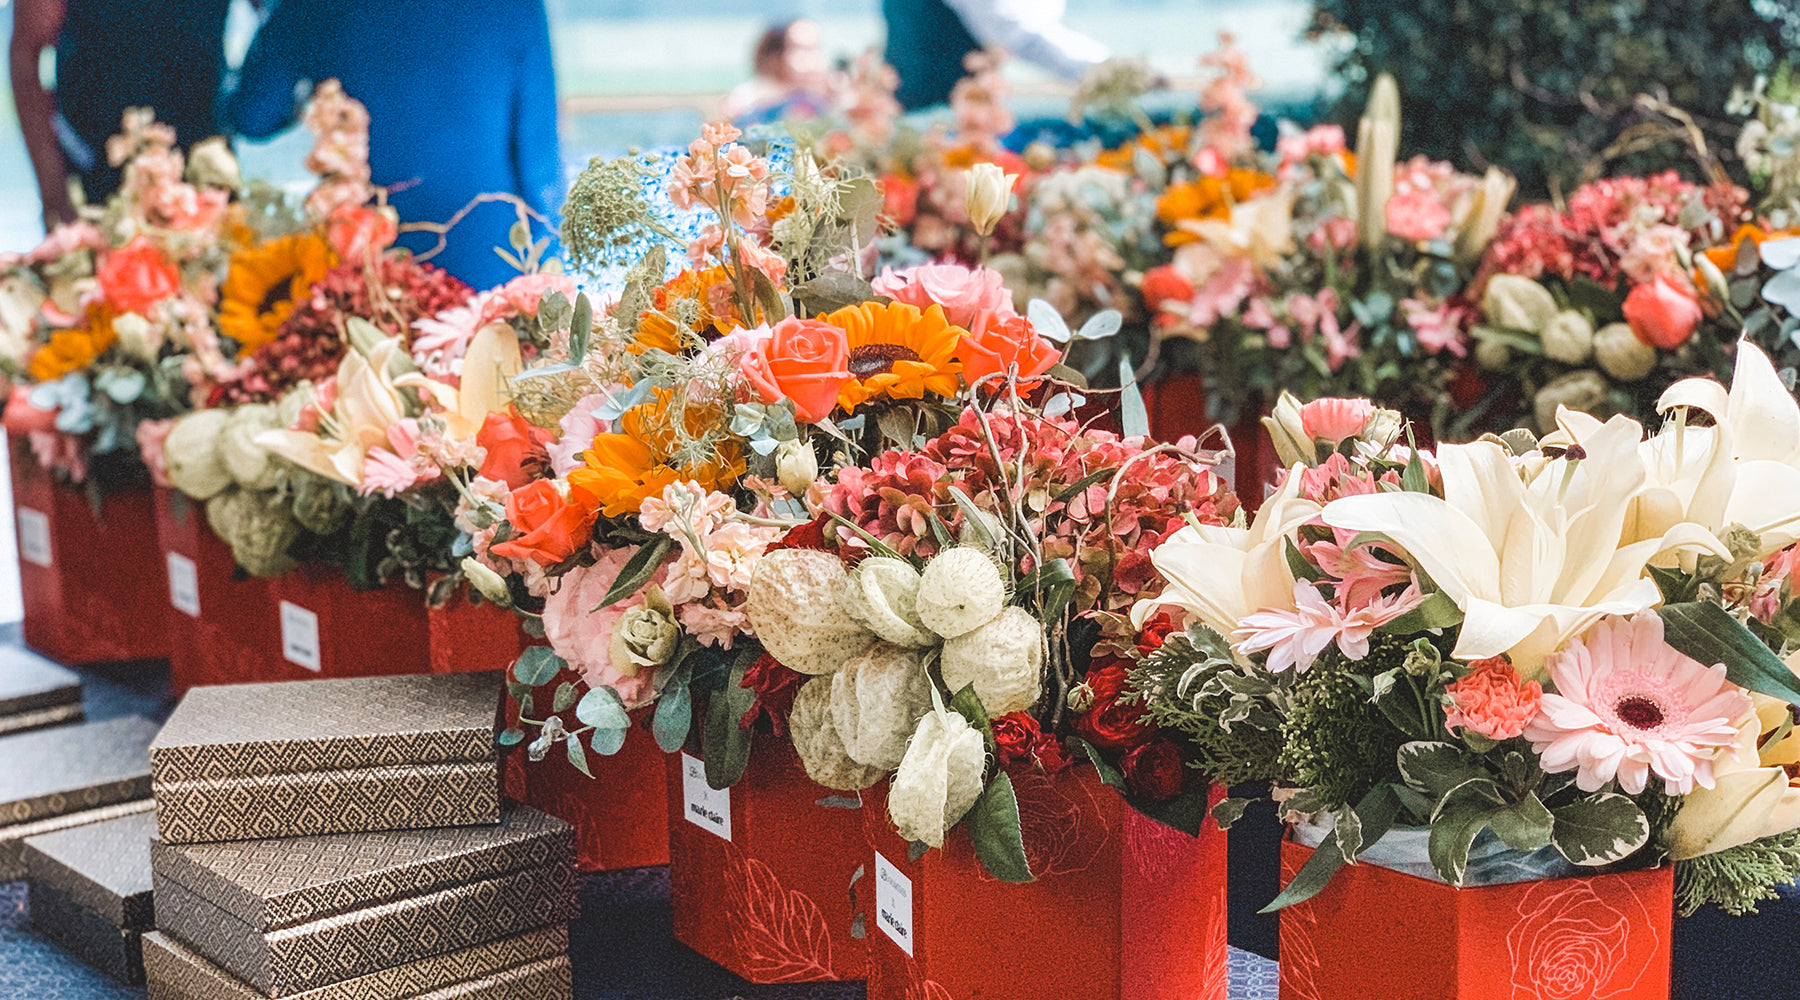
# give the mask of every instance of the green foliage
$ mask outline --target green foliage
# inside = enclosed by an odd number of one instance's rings
[[[1279,756],[1280,772],[1293,783],[1312,790],[1326,807],[1339,808],[1354,804],[1378,784],[1401,781],[1396,754],[1409,738],[1370,698],[1357,676],[1346,671],[1341,656],[1333,651],[1322,657],[1295,684],[1290,711],[1281,728],[1282,745]]]
[[[1800,829],[1789,831],[1719,852],[1679,862],[1676,867],[1676,901],[1678,913],[1686,917],[1707,904],[1716,905],[1734,915],[1755,914],[1758,902],[1780,898],[1775,886],[1790,885],[1800,881]]]
[[[1128,673],[1128,691],[1145,706],[1146,712],[1166,733],[1181,735],[1188,764],[1218,783],[1229,785],[1275,779],[1281,748],[1280,719],[1284,697],[1261,672],[1246,674],[1236,667],[1222,638],[1198,626],[1187,634],[1172,635],[1159,650],[1133,667]]]
[[[1335,113],[1352,131],[1380,71],[1396,76],[1405,110],[1401,148],[1466,167],[1495,162],[1517,173],[1524,197],[1571,188],[1583,169],[1629,129],[1650,119],[1635,101],[1640,94],[1651,94],[1698,117],[1713,154],[1730,156],[1737,125],[1720,117],[1733,88],[1789,59],[1800,42],[1800,24],[1777,22],[1781,5],[1747,0],[1606,0],[1573,4],[1557,0],[1422,0],[1406,4],[1377,0],[1315,0],[1316,24],[1321,30],[1344,29],[1355,37],[1335,68],[1347,85]],[[1613,162],[1615,172],[1638,172],[1692,161],[1680,143],[1670,142]]]
[[[577,177],[563,207],[564,217],[560,233],[565,249],[573,263],[588,267],[616,262],[626,250],[647,237],[666,235],[666,229],[645,197],[644,186],[650,170],[638,156],[626,156],[610,159],[594,158]]]

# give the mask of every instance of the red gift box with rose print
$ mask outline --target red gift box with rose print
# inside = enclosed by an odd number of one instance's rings
[[[157,533],[170,584],[164,602],[169,607],[171,684],[178,698],[193,686],[252,682],[276,679],[269,671],[282,658],[276,607],[269,581],[249,576],[238,568],[228,545],[216,536],[205,520],[205,506],[172,489],[155,489]]]
[[[33,458],[22,439],[15,439],[9,449],[24,617],[22,629],[26,645],[64,664],[84,664],[165,658],[169,652],[167,579],[158,543],[151,491],[147,488],[104,493],[95,504],[84,489],[59,482]]]
[[[1013,775],[1027,854],[1036,882],[1002,883],[981,869],[966,829],[954,829],[943,847],[911,860],[907,843],[895,833],[886,812],[885,784],[865,794],[864,820],[871,867],[857,892],[868,908],[869,1000],[1035,1000],[1052,997],[1092,1000],[1225,1000],[1227,993],[1226,835],[1209,818],[1196,837],[1144,817],[1086,766],[1051,775],[1028,773]]]
[[[863,979],[868,957],[859,933],[853,897],[867,883],[861,796],[820,787],[807,776],[791,743],[785,739],[758,739],[741,780],[726,790],[708,787],[701,758],[686,752],[669,755],[667,770],[671,903],[675,939],[745,980],[759,984]]]
[[[560,744],[541,761],[529,761],[522,746],[504,756],[501,773],[503,795],[562,819],[575,829],[577,865],[585,872],[608,871],[669,864],[670,850],[664,780],[665,756],[649,731],[650,709],[634,712],[632,728],[618,753],[606,757],[587,750],[586,758],[592,776],[584,775],[569,762],[564,747]],[[508,698],[506,708],[508,724],[517,724],[518,706]],[[550,685],[580,680],[574,672],[565,670]],[[564,719],[571,730],[581,728],[571,715]]]
[[[1673,871],[1669,868],[1458,889],[1441,883],[1365,863],[1342,868],[1319,895],[1281,911],[1280,994],[1284,1000],[1637,1000],[1668,1000],[1670,988]],[[1281,849],[1284,884],[1304,865],[1312,850],[1288,840]]]

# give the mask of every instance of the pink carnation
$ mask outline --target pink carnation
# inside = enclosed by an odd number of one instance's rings
[[[896,273],[890,268],[873,281],[874,291],[923,310],[934,304],[942,306],[946,318],[952,325],[973,331],[984,320],[1005,319],[1016,315],[1011,293],[1006,287],[1003,275],[999,271],[983,267],[971,268],[952,263],[924,265]]]
[[[1475,661],[1472,673],[1446,686],[1446,692],[1455,706],[1446,710],[1446,726],[1474,732],[1494,740],[1510,739],[1521,735],[1538,711],[1543,694],[1538,682],[1522,680],[1504,656]]]
[[[1386,203],[1386,225],[1388,232],[1395,236],[1408,241],[1428,241],[1442,237],[1451,220],[1450,212],[1433,193],[1425,190],[1394,194]]]
[[[1303,404],[1299,410],[1303,432],[1313,439],[1328,442],[1334,445],[1361,432],[1376,409],[1370,400],[1358,398],[1328,398],[1319,399]]]
[[[137,425],[135,436],[143,461],[149,470],[154,484],[164,488],[172,488],[173,484],[168,476],[165,449],[166,440],[175,423],[172,419],[144,420]]]
[[[641,591],[614,604],[595,610],[636,550],[632,548],[604,548],[593,566],[576,568],[563,576],[557,589],[547,597],[543,614],[544,632],[554,651],[580,673],[591,688],[611,687],[629,710],[641,707],[653,699],[653,671],[625,674],[614,666],[611,659],[612,631],[628,610],[645,602]],[[650,582],[660,584],[665,571],[660,567]]]

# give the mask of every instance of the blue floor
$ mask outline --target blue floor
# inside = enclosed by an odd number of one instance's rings
[[[749,985],[672,940],[667,868],[647,868],[587,877],[582,891],[583,917],[570,928],[577,1000],[862,1000],[863,988],[853,983],[768,986]],[[69,953],[31,932],[24,885],[0,884],[0,1000],[143,1000],[144,990],[123,987],[77,961]],[[173,707],[162,666],[137,664],[82,671],[88,718],[97,720],[135,713],[163,719]],[[1275,965],[1250,953],[1231,951],[1231,1000],[1276,1000]],[[0,626],[0,643],[18,643],[17,625]]]

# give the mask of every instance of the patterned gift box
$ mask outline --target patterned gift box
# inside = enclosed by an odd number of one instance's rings
[[[24,617],[22,631],[26,645],[63,664],[83,664],[165,658],[169,653],[167,584],[162,554],[158,548],[151,490],[146,487],[109,493],[92,503],[86,491],[56,481],[31,455],[23,439],[13,439],[10,454]]]
[[[376,677],[194,688],[183,700],[149,749],[162,841],[171,844],[490,823],[500,816],[495,736],[500,686],[497,674],[470,674]]]
[[[289,995],[288,1000],[568,1000],[572,993],[566,924],[555,924],[532,931],[386,969],[338,983]],[[144,938],[144,962],[148,972],[149,1000],[266,1000],[265,996],[171,938],[155,932]]]
[[[80,676],[18,646],[0,646],[0,737],[84,719]]]
[[[152,808],[148,747],[156,732],[155,723],[136,716],[57,727],[0,738],[0,882],[24,878],[23,849],[25,838]]]
[[[1281,911],[1280,995],[1285,1000],[1525,1000],[1666,1000],[1670,995],[1673,868],[1461,888],[1366,863],[1341,868],[1320,894]],[[1283,884],[1296,874],[1313,852],[1289,840],[1282,844]]]
[[[857,936],[853,891],[866,864],[860,796],[820,787],[807,776],[789,740],[759,740],[739,783],[719,791],[707,786],[702,760],[685,752],[668,756],[667,775],[670,845],[670,883],[673,932],[677,940],[740,977],[755,983],[802,982],[863,979],[867,970],[867,950]]]
[[[23,852],[30,882],[28,892],[33,924],[40,932],[115,979],[135,985],[144,981],[140,945],[141,934],[154,926],[149,842],[155,831],[155,815],[145,812],[29,838]]]
[[[570,920],[577,914],[571,830],[563,822],[526,807],[511,807],[494,826],[329,835],[240,842],[180,845],[151,844],[158,929],[265,996],[288,996]]]
[[[1000,882],[981,868],[965,825],[952,831],[943,848],[914,857],[888,818],[885,783],[865,792],[863,814],[871,866],[855,888],[867,914],[868,1000],[1034,1000],[1051,996],[1092,1000],[1227,1000],[1226,834],[1209,818],[1195,837],[1141,815],[1085,766],[1052,775],[1014,774],[1025,850],[1035,881],[1022,884]]]

